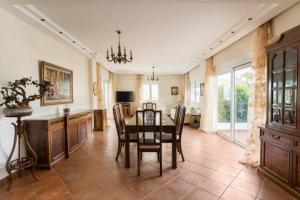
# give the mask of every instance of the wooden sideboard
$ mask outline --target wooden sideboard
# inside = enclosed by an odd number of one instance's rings
[[[68,158],[69,154],[81,146],[92,132],[92,120],[93,115],[92,111],[88,110],[78,110],[76,111],[71,111],[69,115],[57,114],[59,115],[49,115],[28,119],[24,121],[29,142],[33,149],[36,153],[38,158],[37,161],[37,167],[44,169],[49,169],[56,163],[60,160],[64,158]]]

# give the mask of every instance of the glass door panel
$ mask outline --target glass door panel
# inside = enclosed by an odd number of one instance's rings
[[[218,75],[217,79],[218,95],[218,114],[217,129],[217,133],[218,133],[230,139],[232,138],[231,127],[231,72],[223,74],[219,75]]]
[[[234,111],[233,140],[237,143],[245,147],[246,143],[246,142],[250,135],[250,131],[251,129],[249,121],[249,99],[251,86],[253,83],[254,75],[253,71],[251,67],[245,67],[241,68],[235,68],[234,71],[234,107]]]

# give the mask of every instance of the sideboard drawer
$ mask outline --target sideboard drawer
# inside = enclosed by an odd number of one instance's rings
[[[270,140],[281,144],[282,145],[286,146],[290,146],[292,142],[292,140],[291,139],[287,137],[282,134],[272,131],[273,132],[267,131],[263,131],[263,137],[264,137]]]

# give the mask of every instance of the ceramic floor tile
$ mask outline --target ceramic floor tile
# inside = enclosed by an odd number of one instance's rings
[[[84,145],[70,155],[70,159],[64,159],[59,162],[50,170],[36,170],[35,174],[40,179],[36,181],[26,171],[21,178],[15,178],[10,191],[6,191],[7,183],[0,183],[0,199],[7,200],[67,200],[120,199],[124,200],[151,199],[173,200],[180,199],[214,200],[219,198],[225,200],[243,199],[248,200],[255,199],[256,194],[260,200],[294,200],[293,196],[262,175],[256,168],[242,165],[238,162],[243,154],[243,149],[236,145],[227,141],[215,134],[204,133],[185,125],[183,132],[182,145],[186,161],[182,163],[180,154],[177,154],[177,170],[172,169],[171,160],[172,145],[168,144],[163,144],[163,176],[159,177],[159,167],[155,153],[144,153],[141,169],[141,176],[137,177],[136,145],[131,143],[131,168],[125,169],[124,152],[124,147],[116,163],[115,156],[117,149],[117,134],[113,124],[103,132],[95,132]]]
[[[255,197],[249,195],[234,189],[230,188],[228,188],[221,197],[221,199],[228,200],[255,200]]]
[[[200,182],[197,186],[202,189],[210,193],[216,195],[214,196],[219,196],[226,190],[227,186],[222,184],[218,182],[207,178]]]

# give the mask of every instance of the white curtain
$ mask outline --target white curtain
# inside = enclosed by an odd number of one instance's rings
[[[104,97],[103,92],[103,88],[102,84],[103,86],[102,76],[102,72],[101,68],[102,68],[100,64],[98,63],[96,64],[97,74],[97,85],[96,89],[97,97],[97,109],[104,109],[105,107]]]
[[[143,87],[144,75],[140,74],[138,74],[136,78],[135,96],[135,109],[139,108],[139,106],[140,108],[143,102],[142,87]]]
[[[216,112],[217,99],[216,72],[216,68],[213,64],[213,59],[212,57],[206,60],[206,68],[204,86],[204,110],[202,113],[201,117],[202,119],[200,125],[201,125],[200,129],[206,132],[215,132],[216,130],[216,119],[217,121]]]
[[[265,47],[268,43],[272,36],[271,22],[267,22],[256,29],[256,36],[254,44],[254,54],[253,58],[252,65],[255,75],[254,84],[250,91],[251,92],[248,107],[249,116],[249,121],[251,125],[251,134],[247,141],[245,153],[245,158],[240,162],[250,164],[254,166],[258,166],[260,161],[260,148],[259,127],[264,125],[266,120],[266,101],[267,73],[266,75],[267,67],[267,57]]]
[[[185,105],[189,105],[190,101],[190,81],[189,72],[188,72],[184,74],[184,103]]]
[[[110,71],[109,72],[109,91],[110,107],[112,108],[116,103],[116,96],[115,98],[116,92],[115,82],[116,78],[116,74]]]
[[[109,117],[112,118],[113,118],[113,114],[112,109],[113,107],[116,103],[116,85],[115,87],[116,74],[110,71],[109,72],[109,101],[110,106],[109,110],[110,109],[108,113],[109,113]]]

